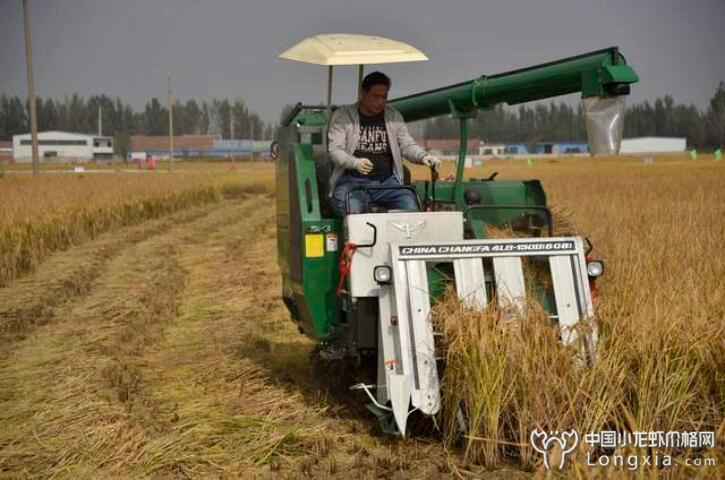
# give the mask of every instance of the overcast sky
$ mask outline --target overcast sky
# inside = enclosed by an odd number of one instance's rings
[[[392,97],[557,59],[617,44],[642,81],[633,87],[630,102],[671,94],[677,102],[692,103],[704,109],[720,80],[725,80],[725,0],[507,0],[503,1],[415,0],[307,0],[303,1],[175,0],[31,0],[31,7],[36,93],[41,96],[60,97],[77,92],[85,96],[103,93],[120,97],[138,109],[152,96],[165,98],[168,72],[172,74],[177,98],[241,97],[267,121],[276,121],[283,104],[301,101],[311,103],[323,100],[326,77],[323,67],[279,60],[277,55],[304,38],[319,33],[363,33],[381,35],[413,44],[429,56],[429,62],[381,66],[393,79]],[[0,92],[26,96],[22,0],[0,0]],[[354,67],[337,69],[334,102],[351,102],[354,90]]]

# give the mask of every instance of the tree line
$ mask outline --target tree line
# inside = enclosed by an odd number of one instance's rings
[[[97,133],[99,105],[101,109],[103,135],[114,136],[114,145],[118,154],[125,156],[128,151],[130,136],[135,134],[158,135],[168,135],[169,119],[168,107],[155,98],[148,101],[143,111],[136,111],[120,99],[104,95],[91,96],[87,98],[75,94],[62,99],[36,98],[37,123],[39,131],[56,130],[86,133]],[[250,110],[242,99],[213,99],[200,101],[191,98],[185,102],[175,101],[173,108],[174,135],[195,134],[206,134],[219,135],[224,139],[245,139],[268,140],[274,136],[274,126],[261,120],[258,114]],[[29,133],[29,103],[16,96],[2,94],[0,98],[0,140],[10,140],[13,135]]]
[[[531,106],[506,107],[499,105],[490,110],[482,112],[471,122],[469,137],[476,137],[491,143],[519,143],[532,144],[545,141],[558,142],[572,141],[586,143],[584,111],[581,103],[575,108],[563,102],[557,103],[552,101],[548,104],[541,103]],[[624,138],[647,136],[686,137],[688,146],[701,149],[722,148],[725,144],[725,83],[721,81],[706,110],[702,112],[694,105],[676,104],[672,96],[668,95],[651,103],[647,101],[629,106],[625,111]],[[458,120],[447,117],[440,117],[422,122],[423,136],[427,138],[457,138],[459,130]]]
[[[168,135],[168,108],[155,97],[146,103],[143,111],[136,111],[120,99],[104,95],[85,97],[75,94],[60,100],[36,98],[39,131],[58,130],[89,133],[97,131],[98,109],[100,105],[102,114],[103,134],[113,136],[117,154],[126,155],[131,134]],[[531,144],[544,141],[564,141],[587,142],[583,107],[579,104],[576,108],[566,103],[553,101],[548,104],[541,103],[531,106],[510,107],[499,105],[490,110],[482,112],[471,121],[470,136],[479,138],[491,143],[522,143]],[[676,104],[673,98],[668,95],[653,102],[646,101],[627,107],[625,115],[625,137],[655,136],[687,137],[688,147],[703,149],[725,147],[725,82],[721,82],[704,112],[693,105]],[[232,99],[213,99],[200,101],[191,98],[185,102],[176,101],[173,110],[174,133],[178,135],[189,134],[216,134],[224,138],[269,140],[274,137],[275,125],[262,121],[258,114],[250,110],[241,98]],[[29,132],[29,105],[20,98],[3,94],[0,98],[0,140],[9,140],[13,135]],[[427,138],[457,138],[459,131],[458,121],[447,117],[439,117],[414,124],[411,129]],[[282,110],[281,119],[293,107],[289,105]]]

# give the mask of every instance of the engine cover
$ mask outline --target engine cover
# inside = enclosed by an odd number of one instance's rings
[[[379,286],[374,279],[374,266],[384,265],[391,266],[389,243],[404,243],[414,241],[452,241],[463,240],[463,219],[462,212],[396,212],[394,213],[376,213],[347,215],[345,222],[347,241],[360,245],[372,244],[375,236],[375,245],[371,247],[359,247],[353,257],[350,279],[349,292],[354,297],[378,297]]]

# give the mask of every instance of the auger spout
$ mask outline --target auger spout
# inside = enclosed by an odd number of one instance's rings
[[[534,66],[488,76],[484,75],[469,81],[418,93],[391,100],[390,104],[400,111],[408,122],[459,112],[468,112],[488,109],[499,103],[505,103],[510,105],[568,94],[581,92],[583,98],[594,97],[609,97],[629,94],[629,85],[638,81],[638,77],[619,51],[618,46],[600,50]]]
[[[500,103],[511,105],[580,92],[584,101],[587,133],[591,154],[618,154],[623,132],[624,108],[624,96],[630,94],[630,85],[640,79],[616,47],[603,49],[534,66],[493,75],[485,75],[469,81],[418,93],[391,100],[389,103],[399,110],[407,122],[448,115],[458,118],[461,124],[460,145],[455,185],[452,200],[462,209],[464,205],[462,188],[465,158],[467,153],[468,119],[474,117],[479,110],[487,110]]]

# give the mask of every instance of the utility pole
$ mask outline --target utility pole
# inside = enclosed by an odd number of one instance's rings
[[[33,176],[38,175],[39,171],[38,134],[37,129],[36,102],[35,96],[32,63],[32,51],[31,36],[30,15],[29,11],[28,0],[23,1],[25,35],[26,55],[27,75],[29,102],[31,122],[32,154]]]
[[[233,109],[231,106],[229,110],[230,114],[230,140],[234,140],[235,135],[234,128],[234,114]],[[231,159],[232,165],[234,162],[234,158],[235,154],[233,152],[231,155]]]
[[[254,117],[250,116],[250,129],[252,149],[252,153],[251,158],[253,162],[255,159],[255,127],[256,123]]]
[[[101,137],[102,135],[102,108],[100,104],[99,103],[98,110],[98,136]]]
[[[169,170],[171,170],[173,162],[174,154],[174,147],[173,124],[173,99],[171,85],[171,74],[169,74],[168,79],[168,94],[169,116]]]

